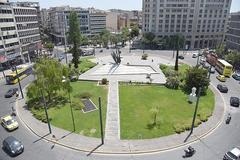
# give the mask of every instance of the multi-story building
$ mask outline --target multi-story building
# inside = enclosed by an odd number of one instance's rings
[[[89,22],[90,27],[91,35],[92,36],[96,35],[100,33],[104,30],[106,29],[106,13],[104,11],[98,10],[93,9],[95,8],[91,8],[89,9],[90,13],[89,20],[90,24]]]
[[[14,14],[12,6],[5,1],[6,2],[1,1],[0,4],[0,62],[5,68],[8,64],[8,62],[13,60],[14,59],[21,59],[20,44],[19,38],[17,30],[16,25]]]
[[[29,57],[35,57],[37,53],[41,48],[40,29],[39,31],[40,24],[39,21],[38,10],[34,7],[36,6],[31,6],[31,4],[27,5],[24,2],[22,6],[20,1],[17,3],[13,3],[12,5],[15,18],[16,22],[17,30],[19,37],[21,48],[21,52],[23,55],[25,59],[29,61]]]
[[[59,43],[64,44],[65,36],[67,31],[68,33],[69,25],[69,20],[70,12],[72,11],[76,11],[78,15],[80,24],[80,31],[82,35],[89,37],[89,36],[93,36],[100,33],[100,32],[106,28],[106,16],[104,12],[90,8],[91,9],[78,8],[74,8],[67,6],[63,6],[61,7],[54,7],[49,9],[50,29],[52,39],[55,43]]]
[[[228,27],[228,31],[226,37],[226,44],[227,48],[240,51],[240,12],[236,12],[238,13],[231,13]]]
[[[186,48],[213,48],[217,45],[222,43],[225,38],[225,34],[227,27],[229,13],[232,0],[169,0],[143,0],[143,32],[150,32],[154,33],[157,37],[171,36],[177,34],[182,34],[185,38]]]
[[[44,29],[49,27],[49,20],[50,22],[49,15],[49,11],[47,9],[43,8],[42,10],[41,8],[41,24],[43,29],[44,27]]]
[[[142,15],[140,11],[134,10],[132,11],[120,10],[113,9],[107,12],[106,21],[106,26],[109,31],[114,32],[120,32],[123,27],[129,27],[134,24],[139,26],[140,29],[142,25]]]

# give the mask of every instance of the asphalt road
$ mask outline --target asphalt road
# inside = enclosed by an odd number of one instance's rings
[[[12,135],[23,142],[25,149],[24,153],[14,158],[9,157],[1,148],[0,151],[0,160],[16,159],[19,160],[83,160],[121,160],[125,159],[138,160],[143,159],[150,160],[154,160],[158,159],[163,160],[169,159],[170,160],[176,160],[183,159],[182,157],[184,153],[184,147],[169,151],[165,152],[141,155],[96,155],[92,154],[87,156],[88,153],[79,152],[75,151],[59,146],[47,142],[38,137],[33,134],[24,126],[20,123],[19,129],[12,132],[8,132],[0,125],[0,144],[6,136]],[[211,134],[205,138],[191,145],[197,150],[196,154],[192,157],[187,159],[196,160],[215,160],[222,159],[223,155],[231,148],[236,146],[240,146],[240,125],[239,121],[240,117],[240,113],[239,108],[230,107],[229,100],[230,96],[240,96],[240,84],[232,78],[230,78],[224,83],[228,86],[229,90],[228,94],[223,94],[224,100],[226,101],[227,107],[228,112],[231,112],[232,116],[231,124],[227,125],[224,123],[219,127]],[[14,87],[18,87],[18,85],[13,86],[11,85],[5,85],[3,79],[0,83],[0,116],[11,113],[11,106],[13,105],[15,98],[4,98],[4,95],[9,88]],[[151,53],[158,56],[165,58],[174,60],[172,57],[172,51],[168,52],[146,51],[144,53]],[[191,58],[191,55],[186,55],[184,61],[192,65],[196,64],[196,59]],[[128,49],[122,49],[122,53],[127,55],[130,54],[142,54],[142,51],[135,50],[128,54]],[[105,48],[103,53],[101,53],[96,49],[96,56],[110,55],[111,50],[105,50]],[[217,73],[211,75],[211,81],[215,86],[220,83],[216,78]],[[22,81],[22,86],[24,86],[30,82],[33,78],[33,76],[29,76]]]

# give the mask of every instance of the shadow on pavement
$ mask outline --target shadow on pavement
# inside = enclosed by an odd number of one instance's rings
[[[95,151],[103,145],[102,143],[97,146],[91,151],[86,155],[89,156]]]

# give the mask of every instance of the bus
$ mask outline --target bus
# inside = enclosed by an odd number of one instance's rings
[[[8,74],[6,74],[6,84],[16,84],[18,81],[18,77],[20,81],[21,80],[30,75],[31,73],[32,75],[33,68],[33,64],[22,64],[24,65],[20,65],[16,67],[18,75],[17,73],[16,75],[16,70],[14,69]]]
[[[221,59],[218,59],[217,63],[216,64],[215,69],[222,75],[227,76],[225,77],[230,77],[232,73],[233,66],[226,61]]]

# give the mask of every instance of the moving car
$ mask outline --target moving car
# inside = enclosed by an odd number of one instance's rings
[[[3,142],[3,149],[11,156],[16,156],[20,154],[24,151],[24,147],[22,143],[14,137],[12,136],[8,136],[10,137],[5,138]]]
[[[7,115],[3,117],[1,117],[1,123],[3,127],[10,131],[11,131],[18,128],[18,125],[19,127],[17,120],[16,122],[16,118],[15,120],[11,115]]]
[[[5,98],[9,98],[16,94],[17,94],[18,88],[11,88],[13,89],[9,89],[5,95]]]
[[[237,147],[234,148],[230,151],[229,151],[224,155],[223,160],[239,160],[240,156],[240,149]]]
[[[198,57],[198,53],[193,53],[192,58],[197,58]]]
[[[220,81],[222,82],[226,82],[226,80],[225,76],[222,75],[218,75],[216,78]]]
[[[230,105],[235,107],[239,107],[239,104],[240,102],[238,97],[230,97]]]
[[[180,59],[184,59],[184,56],[183,55],[179,55],[178,58]]]
[[[99,52],[103,52],[102,48]]]
[[[228,90],[227,86],[222,84],[218,84],[217,87],[219,91],[223,93],[227,93],[228,91]]]
[[[240,73],[234,73],[232,76],[235,80],[240,81]]]

